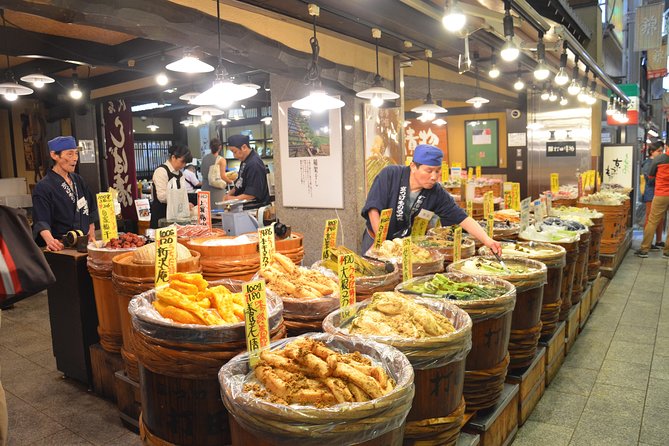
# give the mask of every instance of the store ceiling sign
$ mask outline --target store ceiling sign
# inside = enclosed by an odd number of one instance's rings
[[[613,116],[607,116],[607,124],[611,126],[632,125],[638,124],[639,98],[639,88],[638,84],[621,84],[617,86],[625,95],[629,97],[630,101],[628,105],[627,115],[630,120],[626,123],[621,123],[614,119]],[[609,89],[609,97],[613,94]]]
[[[637,51],[649,50],[661,47],[662,39],[662,24],[664,9],[664,2],[659,2],[645,6],[641,6],[636,9],[635,24],[635,33],[634,50]]]
[[[666,76],[667,72],[667,45],[663,44],[659,49],[648,50],[647,71],[647,79],[660,78]]]
[[[576,141],[550,141],[546,143],[546,157],[557,157],[576,156]]]

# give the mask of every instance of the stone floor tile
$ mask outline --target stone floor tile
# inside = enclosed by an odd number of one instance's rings
[[[613,411],[591,411],[585,410],[572,436],[570,445],[577,446],[595,446],[632,445],[638,442],[641,423],[641,417],[639,413],[639,419],[621,418]]]
[[[93,411],[75,406],[70,410],[63,410],[50,415],[58,422],[80,436],[92,443],[97,444],[104,444],[116,439],[128,432],[121,423],[115,405],[108,403],[104,411]]]
[[[655,378],[669,380],[669,357],[663,356],[654,356],[652,365],[651,370],[651,375]]]
[[[563,364],[555,378],[550,384],[549,389],[564,393],[569,393],[584,396],[589,396],[597,377],[598,371],[579,367],[570,367]]]
[[[549,424],[528,420],[519,431],[513,443],[514,446],[535,446],[548,443],[545,442],[550,441],[551,446],[567,446],[573,433],[573,429],[562,426],[557,426]]]
[[[545,392],[532,413],[529,419],[533,421],[571,428],[575,428],[578,423],[580,417],[588,398],[585,396],[559,392],[549,387]]]
[[[657,326],[657,336],[664,337],[669,337],[669,321],[660,321]]]
[[[622,341],[643,344],[647,344],[651,345],[655,344],[655,339],[657,330],[655,326],[632,325],[628,325],[621,322],[617,328],[614,336],[613,341]]]
[[[17,328],[12,332],[12,336],[0,336],[0,345],[1,345],[15,352],[24,356],[41,351],[51,347],[51,340],[48,335],[28,328]],[[10,331],[5,331],[3,326],[3,332],[8,332]]]
[[[659,312],[657,306],[639,306],[630,303],[626,306],[620,319],[619,323],[627,325],[639,325],[656,326],[659,319]]]
[[[51,347],[50,348],[26,356],[26,360],[27,359],[43,368],[50,370],[57,370],[56,360]]]
[[[645,405],[646,407],[661,408],[669,412],[669,380],[655,378],[651,376],[648,385]]]
[[[640,437],[640,441],[651,445],[666,446],[669,440],[667,432],[667,422],[669,419],[669,410],[664,408],[650,407],[646,407],[644,410]]]
[[[657,336],[655,342],[654,355],[659,356],[669,356],[669,337]]]
[[[603,364],[608,348],[609,343],[595,342],[591,341],[587,338],[577,338],[576,343],[568,354],[565,360],[564,365],[571,367],[577,367],[595,370],[599,370]]]
[[[9,444],[18,446],[23,445],[29,445],[49,436],[57,433],[65,429],[64,426],[10,393],[6,392],[9,422]]]
[[[642,344],[633,342],[614,340],[610,344],[606,359],[610,359],[644,365],[650,365],[652,360],[654,346],[651,344]],[[620,331],[620,326],[616,333]]]
[[[643,410],[646,393],[646,389],[640,390],[629,388],[625,388],[596,382],[589,398],[586,404],[584,411],[599,412],[612,412],[617,414],[616,417],[624,417],[631,418],[640,417]]]
[[[596,381],[598,383],[639,390],[645,390],[647,386],[650,370],[650,365],[634,364],[629,362],[610,359],[606,358],[603,363]]]
[[[132,432],[126,432],[126,433],[117,438],[110,441],[104,444],[104,446],[142,446],[143,444],[138,435]]]
[[[68,429],[64,429],[64,430],[41,439],[31,444],[31,446],[89,446],[93,444],[75,433]],[[139,438],[137,435],[133,434],[134,436]]]

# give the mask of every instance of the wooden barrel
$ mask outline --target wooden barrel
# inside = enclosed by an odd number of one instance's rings
[[[381,268],[388,267],[392,271],[376,276],[366,276],[356,275],[354,279],[355,283],[356,301],[363,301],[369,299],[375,292],[393,291],[397,285],[401,282],[402,274],[397,264],[388,262],[386,263],[370,259],[365,259],[370,263]],[[323,260],[313,263],[312,268],[322,270],[332,271],[323,266]]]
[[[201,256],[200,261],[204,278],[209,281],[213,281],[225,278],[246,281],[251,279],[260,268],[260,261],[257,234],[246,234],[248,239],[246,243],[223,245],[210,245],[216,241],[227,242],[238,237],[220,236],[197,237],[189,240],[184,243],[189,249],[199,252]]]
[[[599,218],[590,218],[594,225],[590,227],[590,241],[588,261],[587,276],[588,280],[595,280],[601,266],[601,262],[599,259],[601,242],[603,231],[603,217]]]
[[[510,257],[503,259],[508,267],[521,266],[528,269],[528,273],[516,274],[502,272],[492,274],[492,276],[509,281],[516,287],[516,302],[512,317],[511,330],[509,342],[510,369],[519,369],[528,366],[532,361],[535,355],[541,331],[541,314],[543,299],[543,292],[547,277],[547,268],[543,263],[532,260],[516,257]],[[477,257],[455,263],[449,267],[449,271],[460,272],[465,263],[478,258]],[[487,276],[491,275],[482,271],[482,275]]]
[[[281,239],[276,238],[275,243],[276,251],[290,258],[296,265],[300,265],[304,256],[304,250],[303,235],[300,233],[292,232],[291,236]]]
[[[474,276],[458,273],[449,272],[444,275],[449,279],[458,282],[490,283],[507,289],[506,293],[496,298],[466,301],[454,300],[449,302],[461,308],[468,313],[472,320],[472,346],[465,362],[465,372],[463,390],[467,411],[481,410],[494,406],[501,395],[504,385],[509,360],[508,353],[508,345],[511,327],[512,312],[515,305],[515,287],[507,281],[490,277]],[[432,275],[414,280],[421,281],[432,280]],[[402,283],[395,289],[402,293]]]
[[[330,408],[320,408],[309,406],[292,407],[257,399],[254,395],[243,391],[244,377],[249,374],[248,354],[241,354],[222,367],[219,376],[223,401],[231,416],[232,446],[277,446],[291,444],[306,446],[339,445],[396,446],[402,445],[404,421],[411,407],[414,376],[413,369],[407,358],[395,348],[366,339],[337,337],[326,334],[309,334],[311,338],[324,342],[328,347],[342,352],[357,351],[386,366],[389,376],[395,380],[397,386],[386,395],[367,402],[351,404],[346,403]],[[292,338],[273,343],[271,348],[280,348],[293,339]]]
[[[565,198],[562,198],[558,199],[553,199],[552,202],[552,206],[555,207],[565,206],[569,207],[572,206],[576,206],[577,204],[578,199],[577,198],[569,199]]]
[[[135,352],[132,324],[128,308],[129,303],[134,296],[154,288],[155,265],[138,264],[133,261],[133,252],[117,255],[112,261],[112,281],[117,299],[118,308],[121,324],[123,343],[121,350],[121,355],[124,361],[125,369],[128,377],[134,381],[139,383],[139,374]],[[193,273],[200,272],[200,253],[191,250],[192,257],[178,262],[177,267],[178,272]]]
[[[171,444],[186,446],[215,446],[229,444],[231,440],[228,421],[228,414],[221,400],[217,373],[225,363],[246,349],[244,322],[219,326],[199,326],[179,324],[163,318],[156,312],[151,303],[155,298],[155,290],[134,297],[129,306],[129,311],[135,331],[135,341],[136,353],[139,363],[141,393],[142,397],[141,436],[145,444],[156,446]],[[282,306],[280,300],[269,298],[268,303],[269,332],[274,341],[286,337],[282,317]]]
[[[422,247],[436,250],[442,254],[444,258],[444,266],[445,268],[453,262],[454,248],[452,228],[433,228],[429,230],[430,235],[414,238],[414,243]],[[463,235],[460,248],[461,254],[461,259],[465,259],[475,255],[475,243],[473,239]],[[451,231],[448,232],[443,230]]]
[[[444,271],[444,257],[438,250],[429,248],[426,250],[430,252],[430,256],[429,260],[421,261],[412,261],[412,272],[414,277],[424,276],[426,275],[438,273]],[[400,257],[387,258],[379,256],[375,248],[373,247],[366,252],[365,256],[378,261],[396,263],[401,272],[402,264],[402,258]]]
[[[576,305],[580,300],[587,284],[587,274],[590,239],[590,231],[584,232],[586,231],[580,233],[580,239],[578,245],[578,256],[576,262],[571,301],[572,305]]]
[[[502,241],[517,240],[520,230],[520,225],[516,223],[511,223],[496,221],[495,220],[493,230],[493,239],[495,240]],[[487,232],[487,221],[483,220],[478,221],[479,225]],[[481,247],[482,243],[477,240],[477,249]]]
[[[136,248],[109,249],[105,248],[103,243],[90,243],[88,247],[88,253],[87,266],[92,279],[98,319],[98,331],[101,347],[105,350],[112,353],[120,353],[123,342],[121,323],[121,318],[118,307],[118,299],[115,294],[112,282],[112,259],[117,255],[136,250]]]
[[[606,246],[614,246],[613,252],[605,252],[603,245],[601,253],[612,254],[617,250],[617,246],[624,238],[626,233],[629,201],[626,204],[616,205],[606,205],[586,203],[578,203],[577,207],[595,210],[604,214],[603,221],[603,226],[601,238],[602,242]]]

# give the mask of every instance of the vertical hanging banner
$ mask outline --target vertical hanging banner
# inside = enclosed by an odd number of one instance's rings
[[[352,306],[356,303],[355,274],[355,262],[353,254],[345,254],[338,257],[338,272],[340,292],[340,298],[341,320],[346,320],[355,314],[354,310]]]
[[[103,106],[104,133],[106,152],[106,163],[109,185],[118,191],[118,200],[121,207],[121,214],[124,219],[136,220],[137,216],[133,203],[134,198],[137,197],[137,183],[132,122],[132,113],[129,105],[122,99],[106,101]]]
[[[111,239],[118,237],[116,217],[114,211],[114,207],[112,195],[110,192],[104,192],[96,195],[100,224],[102,238],[105,243]]]
[[[412,242],[410,237],[407,237],[402,240],[402,265],[403,281],[407,281],[413,279],[412,262]]]
[[[155,255],[155,287],[158,288],[168,284],[170,276],[177,272],[177,231],[175,226],[172,225],[164,228],[160,228],[156,230]]]
[[[662,39],[662,23],[664,14],[664,2],[658,2],[656,3],[637,7],[635,19],[635,28],[634,51],[640,51],[653,49],[661,47]]]
[[[270,340],[268,316],[266,297],[265,281],[261,280],[259,281],[247,282],[243,284],[242,291],[244,295],[245,307],[244,309],[247,349],[249,353],[249,365],[254,368],[259,359],[260,353],[270,345]]]
[[[378,229],[375,237],[374,248],[378,249],[381,245],[386,239],[392,214],[392,209],[385,209],[381,211]]]
[[[322,259],[329,259],[330,249],[336,247],[336,242],[338,229],[339,219],[330,219],[326,221],[322,246]]]
[[[211,216],[211,212],[210,191],[197,191],[198,215],[198,225],[203,226],[207,226],[211,232],[212,226]]]
[[[559,192],[559,174],[557,173],[551,173],[550,176],[550,189],[552,194],[558,194]]]
[[[461,258],[462,231],[462,229],[459,225],[454,229],[453,248],[453,263],[458,262]]]
[[[664,44],[659,48],[648,50],[647,55],[647,79],[660,78],[667,75],[667,45]]]
[[[272,261],[273,256],[275,252],[275,239],[274,224],[258,229],[259,250],[260,260],[260,268],[265,269]]]

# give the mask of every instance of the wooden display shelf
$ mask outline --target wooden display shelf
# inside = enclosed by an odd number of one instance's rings
[[[581,331],[584,327],[590,314],[591,309],[592,291],[592,287],[589,283],[581,299],[581,302],[579,314],[579,328]]]
[[[461,432],[456,443],[456,446],[478,446],[480,443],[480,435],[476,434],[472,434]]]
[[[567,355],[573,346],[577,337],[579,333],[579,324],[580,308],[581,304],[580,302],[577,304],[572,306],[570,310],[566,320],[565,343],[565,355]]]
[[[596,306],[608,284],[609,280],[608,278],[601,275],[601,272],[593,282],[592,289],[591,310]]]
[[[141,411],[141,395],[139,383],[130,379],[122,369],[114,373],[116,391],[117,405],[119,412],[119,416],[122,423],[126,428],[136,433],[139,433],[139,418]]]
[[[479,411],[468,423],[464,425],[462,431],[471,434],[480,435],[480,446],[506,446],[512,443],[518,429],[518,416],[519,386],[516,384],[510,384],[506,383],[497,404],[489,410],[483,411]]]
[[[565,355],[565,342],[566,322],[563,321],[559,323],[552,337],[546,341],[541,342],[538,344],[546,348],[545,362],[546,366],[545,376],[546,386],[549,386],[564,361]]]
[[[600,273],[604,276],[610,279],[614,276],[623,260],[632,242],[632,228],[626,230],[626,234],[623,240],[615,254],[600,254],[601,267],[600,268]]]
[[[114,373],[118,370],[123,369],[123,362],[120,354],[109,352],[103,349],[101,345],[98,343],[89,347],[92,373],[93,389],[96,394],[112,402],[116,402],[116,389]]]
[[[519,385],[518,420],[519,426],[522,426],[529,417],[535,406],[543,395],[545,388],[545,370],[546,364],[545,359],[547,350],[543,347],[539,347],[531,364],[520,374],[508,374],[505,382]]]

